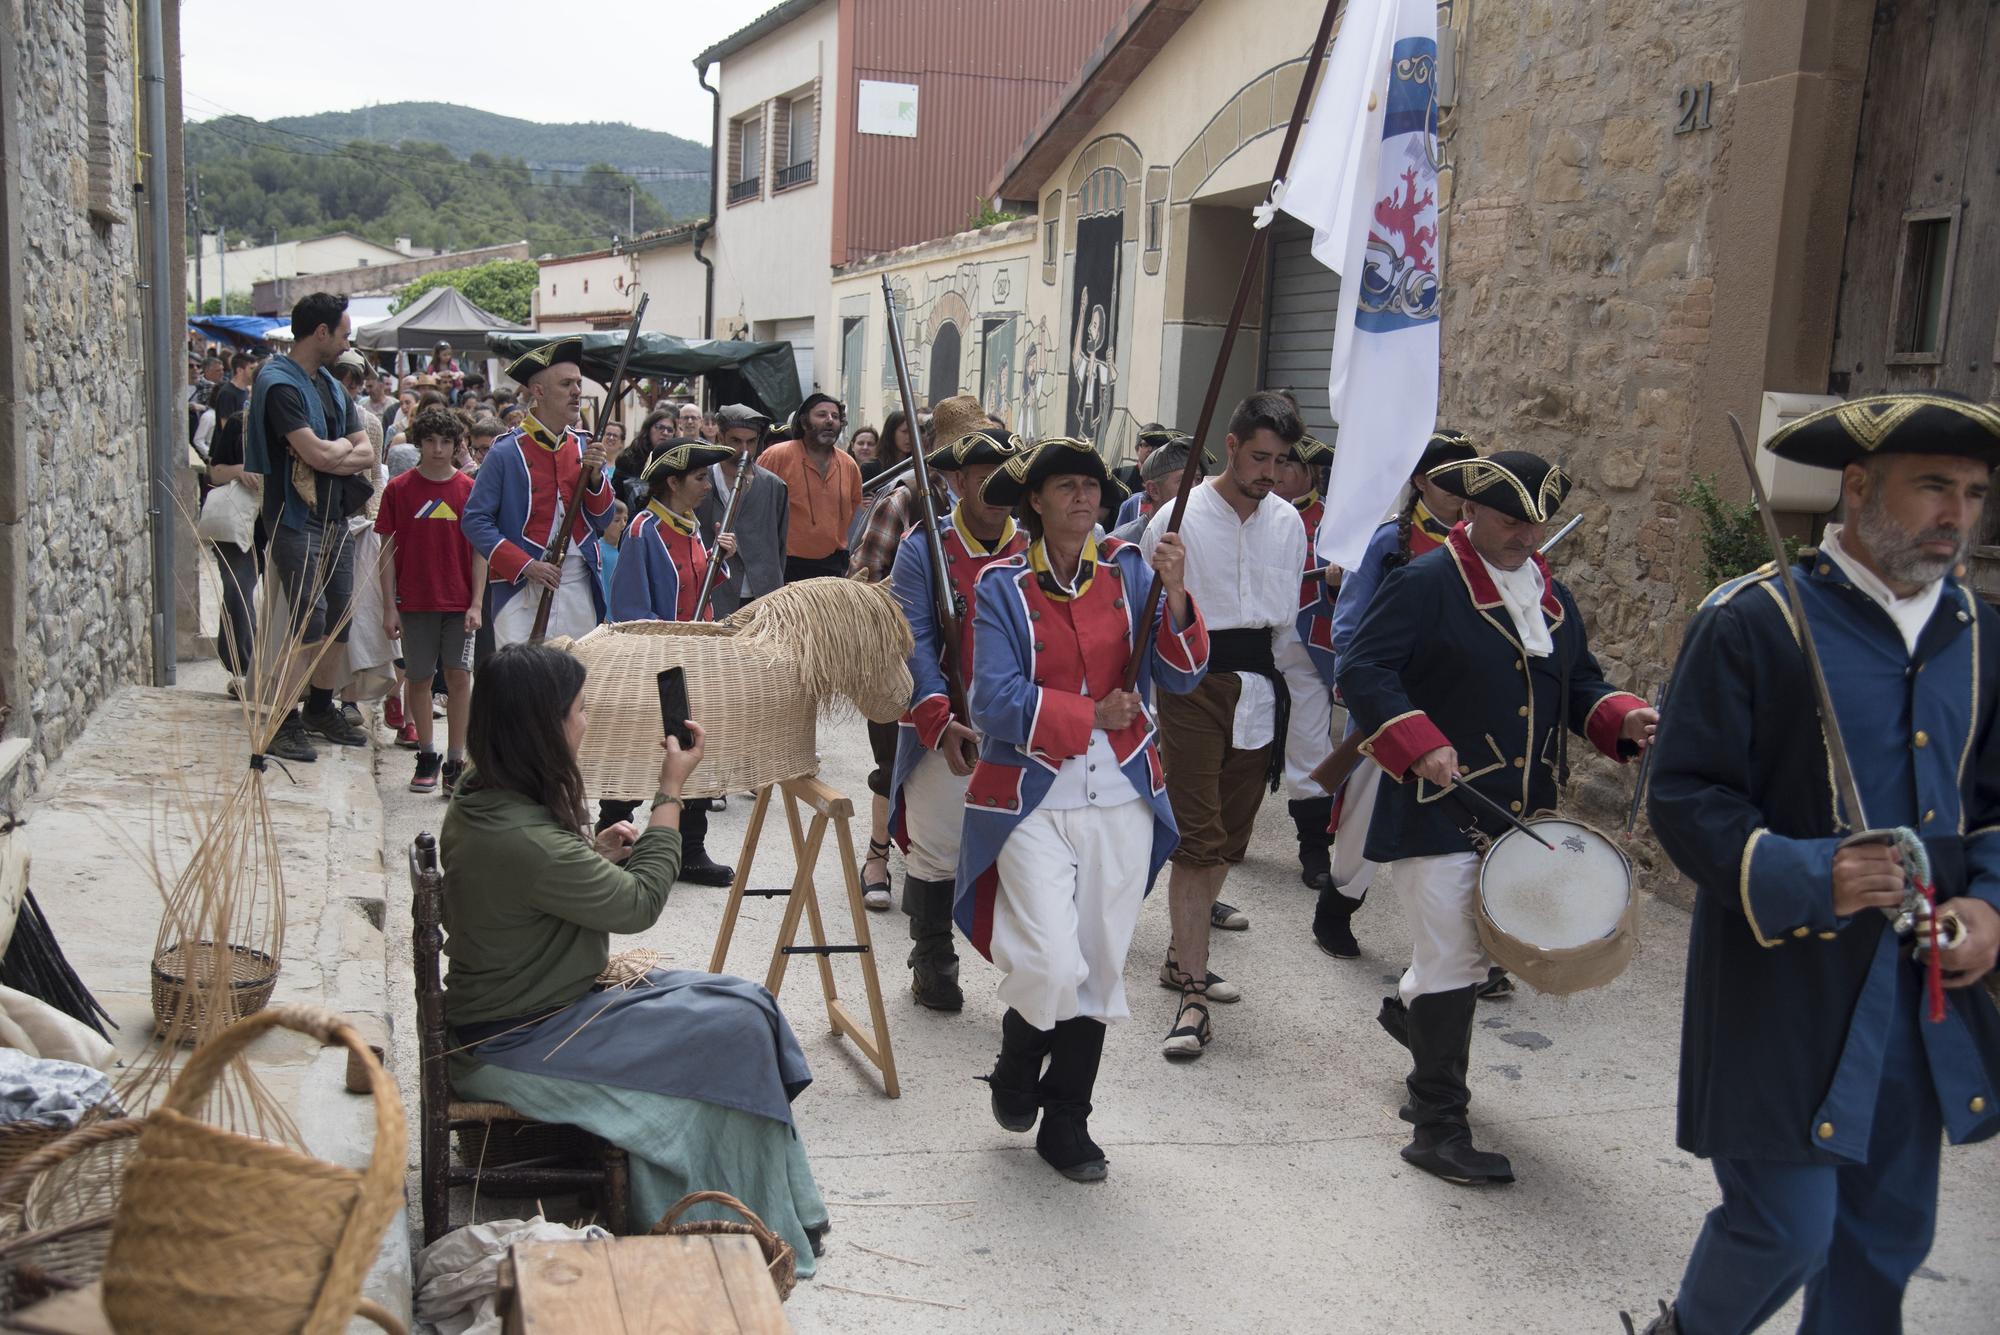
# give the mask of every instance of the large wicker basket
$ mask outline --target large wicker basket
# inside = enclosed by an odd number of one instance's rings
[[[108,1251],[115,1208],[122,1188],[122,1176],[144,1123],[137,1118],[110,1117],[88,1123],[18,1162],[0,1182],[0,1196],[20,1199],[18,1218],[0,1245],[0,1311],[9,1311],[52,1294],[84,1287],[100,1278]]]
[[[671,1207],[651,1231],[653,1235],[684,1236],[717,1235],[746,1235],[755,1238],[765,1258],[768,1271],[781,1302],[788,1299],[796,1285],[796,1258],[793,1248],[768,1227],[759,1217],[738,1199],[724,1192],[708,1190],[691,1193]],[[707,1220],[679,1223],[680,1216],[702,1203],[723,1206],[741,1216],[741,1220]]]
[[[270,954],[237,944],[199,941],[191,949],[186,942],[175,943],[157,954],[151,964],[151,995],[156,1032],[164,1041],[184,1044],[196,1042],[208,1024],[206,1008],[212,995],[222,998],[226,1011],[219,1024],[225,1027],[260,1011],[271,1001],[279,966]],[[226,971],[226,979],[209,980]],[[191,974],[198,986],[190,986]]]

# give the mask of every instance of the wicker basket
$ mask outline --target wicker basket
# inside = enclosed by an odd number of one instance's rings
[[[370,1056],[376,1133],[369,1165],[361,1172],[319,1161],[295,1150],[209,1125],[193,1116],[219,1078],[254,1038],[279,1026],[364,1054],[368,1045],[344,1019],[320,1008],[281,1004],[237,1023],[196,1049],[158,1107],[144,1118],[136,1158],[127,1171],[104,1273],[104,1310],[114,1328],[164,1335],[202,1335],[225,1330],[240,1335],[337,1335],[356,1314],[401,1333],[402,1323],[359,1294],[387,1227],[402,1204],[407,1125],[395,1086]]]
[[[788,1300],[796,1284],[795,1253],[791,1246],[768,1228],[758,1216],[734,1196],[718,1191],[699,1191],[687,1195],[671,1207],[650,1232],[654,1235],[676,1236],[747,1235],[755,1238],[766,1260],[767,1269],[781,1301]],[[742,1215],[742,1221],[712,1220],[676,1223],[680,1216],[693,1207],[705,1203],[717,1204]]]
[[[212,984],[198,989],[189,987],[188,955],[195,954],[197,969],[214,970],[218,950],[214,942],[200,941],[191,948],[185,942],[177,943],[156,954],[151,966],[151,997],[157,1035],[165,1042],[188,1044],[198,1041],[204,1029],[210,1028],[205,1010],[204,993],[216,990]],[[224,1027],[263,1010],[273,995],[279,964],[270,954],[227,942],[218,949],[226,954],[228,975]]]
[[[12,1177],[16,1168],[31,1155],[61,1139],[71,1129],[65,1126],[34,1121],[20,1121],[0,1124],[0,1180]],[[17,1181],[0,1181],[0,1207],[20,1204],[28,1179],[24,1178]]]
[[[0,1243],[0,1311],[11,1311],[52,1294],[84,1287],[101,1277],[109,1246],[112,1222],[124,1172],[143,1124],[138,1118],[115,1117],[90,1122],[19,1161],[0,1183],[0,1194],[21,1198],[19,1229]]]

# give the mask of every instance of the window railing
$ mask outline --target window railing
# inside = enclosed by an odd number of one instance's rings
[[[814,174],[814,160],[809,159],[781,168],[775,177],[775,189],[781,190],[811,181]]]
[[[750,177],[732,184],[728,191],[728,203],[733,204],[757,197],[761,187],[761,177]]]

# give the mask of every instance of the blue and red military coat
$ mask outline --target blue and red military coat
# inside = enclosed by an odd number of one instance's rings
[[[1317,539],[1325,508],[1323,497],[1315,490],[1294,502],[1309,538],[1300,588],[1299,611],[1295,623],[1296,631],[1316,670],[1330,690],[1335,680],[1335,655],[1333,633],[1333,619],[1338,586],[1329,586],[1325,578],[1325,567],[1316,552]]]
[[[545,548],[541,536],[549,534],[558,513],[574,493],[589,435],[572,427],[554,434],[531,418],[496,439],[479,470],[460,525],[469,543],[488,560],[492,610],[495,617],[523,587],[523,571],[531,561],[545,559]],[[614,499],[612,488],[601,476],[594,478],[570,524],[571,543],[591,571],[590,588],[600,619],[605,613],[597,535],[609,525]]]
[[[622,543],[612,581],[609,618],[614,621],[654,620],[693,621],[696,603],[711,560],[692,517],[679,515],[654,501],[633,520]],[[703,620],[713,620],[713,605],[704,611]]]
[[[890,830],[898,845],[907,853],[909,842],[904,816],[903,786],[925,752],[937,750],[951,716],[935,612],[933,563],[927,531],[920,523],[908,530],[897,550],[890,577],[892,590],[912,629],[915,644],[908,663],[913,683],[912,704],[901,720],[890,784]],[[995,561],[1017,556],[1029,543],[1010,518],[1003,534],[990,550],[964,528],[959,508],[955,506],[941,532],[946,564],[958,610],[961,641],[957,653],[962,676],[971,672],[973,664],[975,585],[980,574]]]
[[[1054,593],[1039,546],[988,566],[976,584],[974,656],[969,708],[982,739],[980,758],[969,783],[956,880],[955,919],[974,947],[990,959],[991,926],[998,888],[997,857],[1009,834],[1042,802],[1063,762],[1088,751],[1097,701],[1122,686],[1135,644],[1148,633],[1140,618],[1153,573],[1136,546],[1114,539],[1085,547],[1092,568],[1073,598]],[[1148,888],[1179,840],[1164,784],[1153,714],[1144,704],[1130,725],[1107,736],[1123,774],[1153,811]],[[1164,612],[1140,661],[1136,687],[1142,701],[1152,699],[1154,684],[1179,694],[1193,690],[1207,670],[1209,643],[1205,623],[1190,599],[1188,623],[1177,627]]]
[[[1356,726],[1368,735],[1362,747],[1394,782],[1380,786],[1364,852],[1371,862],[1472,851],[1464,828],[1475,822],[1490,837],[1503,827],[1408,770],[1417,759],[1441,745],[1455,748],[1465,782],[1513,813],[1525,815],[1555,808],[1560,790],[1558,729],[1566,710],[1570,728],[1608,757],[1623,761],[1639,753],[1619,738],[1624,718],[1646,702],[1610,686],[1590,651],[1582,619],[1570,594],[1534,555],[1545,582],[1542,607],[1555,646],[1552,655],[1535,657],[1525,653],[1495,585],[1462,526],[1451,531],[1444,546],[1391,572],[1376,593],[1340,664],[1338,688]]]

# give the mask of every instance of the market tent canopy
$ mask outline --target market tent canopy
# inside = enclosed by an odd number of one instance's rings
[[[656,332],[641,332],[628,365],[628,376],[670,380],[705,376],[717,404],[742,403],[764,412],[776,423],[787,422],[802,400],[795,357],[790,343],[717,340],[687,340]],[[602,384],[610,380],[625,342],[624,330],[582,333],[585,374]],[[490,333],[485,343],[504,361],[565,335],[546,333]]]
[[[239,347],[247,347],[265,340],[275,331],[281,329],[289,333],[289,319],[255,316],[215,315],[188,317],[188,326],[211,337],[223,340]]]
[[[441,286],[431,290],[401,312],[361,329],[354,338],[355,345],[370,351],[431,351],[440,340],[449,343],[456,350],[475,350],[484,346],[487,335],[496,331],[527,331],[529,327],[494,316],[470,301],[454,287]]]

